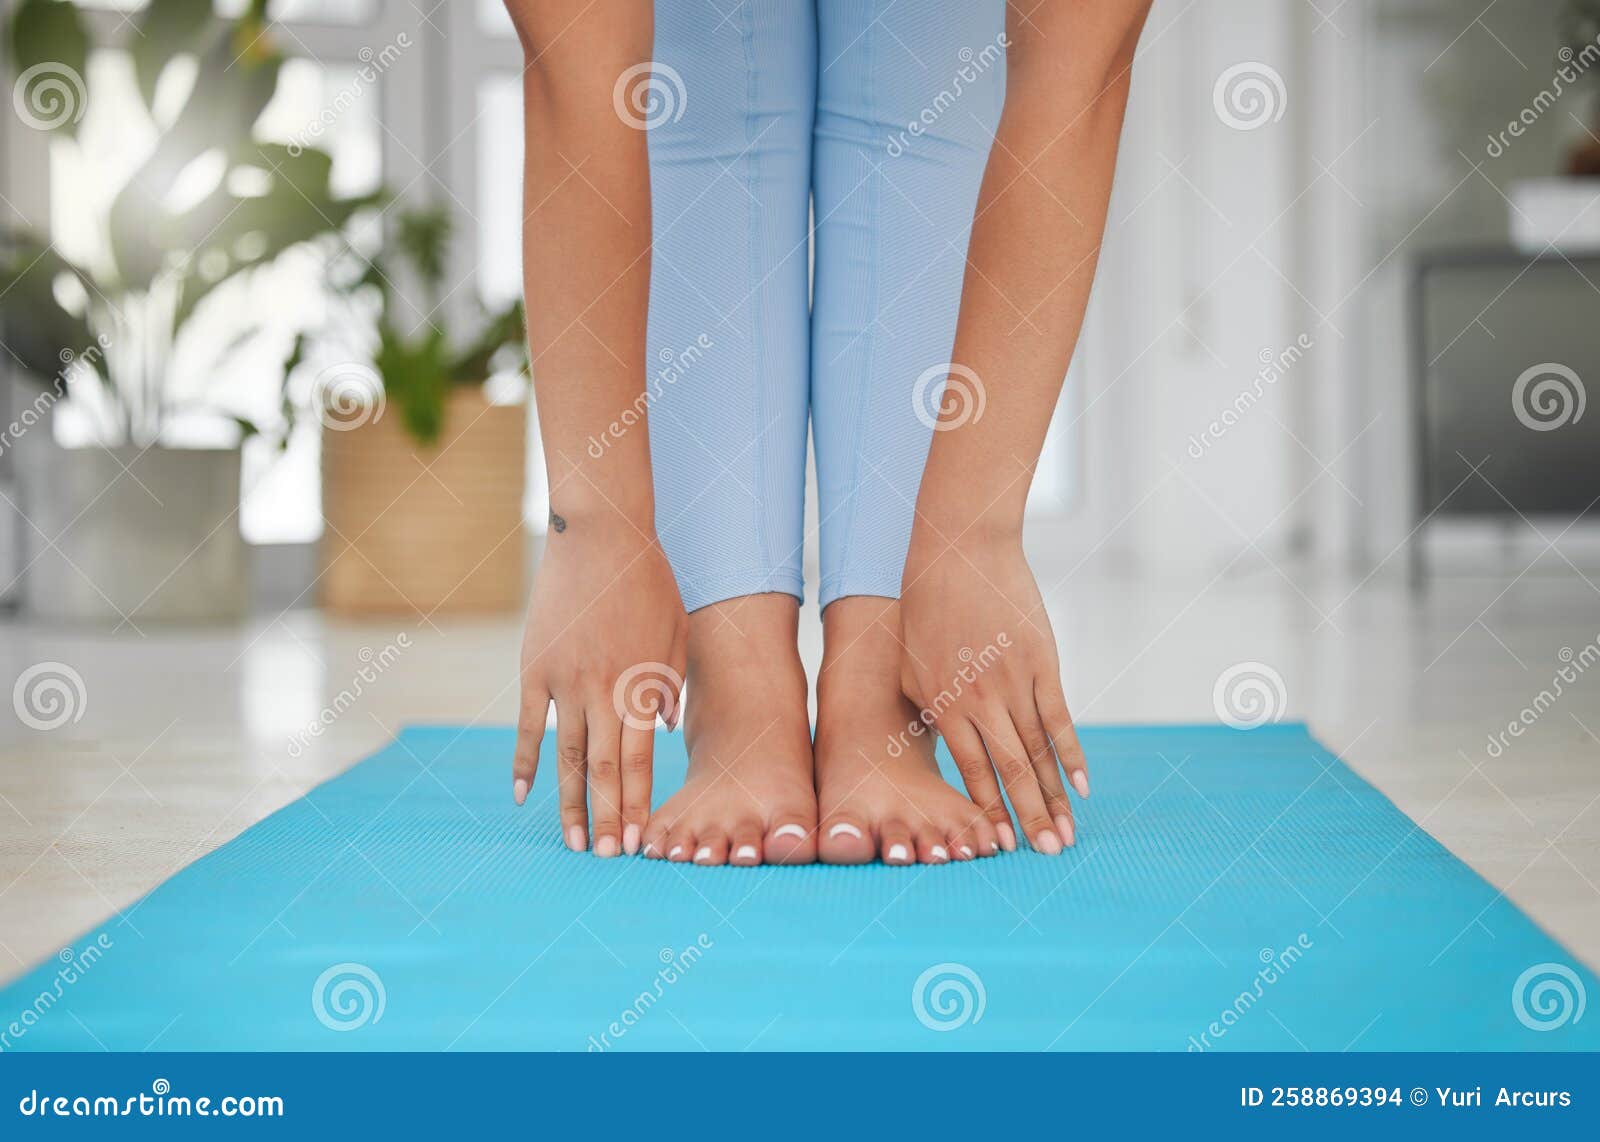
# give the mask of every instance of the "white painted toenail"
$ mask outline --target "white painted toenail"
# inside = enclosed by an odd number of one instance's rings
[[[710,846],[703,846],[698,849],[694,855],[694,861],[699,862],[709,860],[711,856],[711,850]]]
[[[942,861],[946,861],[950,858],[948,852],[944,846],[940,845],[935,845],[931,850],[931,854],[934,859]]]
[[[744,845],[739,847],[735,854],[735,859],[754,862],[758,860],[758,851],[753,845]]]
[[[995,841],[991,841],[990,846],[991,852],[998,852],[1000,848],[999,844]]]
[[[676,859],[683,851],[683,846],[679,845],[675,845],[668,854],[669,859]]]
[[[964,845],[959,848],[964,856],[971,858],[975,855],[973,849],[969,846]]]
[[[829,832],[830,838],[836,838],[840,836],[849,836],[856,839],[861,839],[862,835],[861,830],[852,824],[845,822],[840,822],[832,827]]]
[[[642,849],[642,854],[648,857],[654,854],[656,851],[652,843],[646,842]]]
[[[777,838],[793,836],[797,838],[804,839],[806,835],[806,831],[802,825],[790,823],[781,827],[774,832],[774,837]]]
[[[909,858],[909,852],[906,846],[902,844],[895,844],[890,847],[887,854],[887,859],[891,861],[906,862]]]

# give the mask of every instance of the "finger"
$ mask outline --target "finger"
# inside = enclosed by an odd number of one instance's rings
[[[940,721],[941,734],[961,774],[969,796],[991,825],[994,835],[991,839],[1008,852],[1016,849],[1015,835],[993,769],[979,733],[964,717],[948,716]]]
[[[655,730],[625,725],[621,732],[621,809],[623,825],[622,851],[630,855],[638,852],[643,832],[650,816]]]
[[[569,848],[579,852],[588,848],[588,821],[585,778],[586,726],[581,705],[557,699],[557,756],[560,815],[564,837]]]
[[[1036,685],[1038,711],[1049,734],[1059,763],[1073,787],[1081,797],[1087,798],[1090,791],[1085,757],[1058,678],[1052,675],[1041,679]]]
[[[683,683],[686,673],[687,643],[687,621],[685,620],[679,627],[669,659],[669,664],[674,672],[676,685],[670,710],[663,710],[663,721],[669,732],[676,731],[682,718],[683,698]]]
[[[589,802],[594,854],[599,857],[614,857],[621,851],[622,816],[621,809],[622,798],[620,765],[621,723],[607,694],[605,701],[589,705],[587,712],[587,760]]]
[[[513,794],[515,803],[519,806],[524,804],[535,780],[542,741],[545,733],[550,698],[541,685],[530,684],[525,687],[519,711],[517,738],[513,761]]]
[[[1024,835],[1037,851],[1052,855],[1060,852],[1061,844],[1049,815],[1033,768],[1004,708],[993,708],[981,719],[974,719],[994,767],[1000,777]]]
[[[1065,789],[1052,744],[1035,709],[1032,708],[1031,692],[1013,711],[1013,727],[1027,752],[1051,819],[1063,844],[1070,847],[1074,842],[1075,833],[1071,807]]]

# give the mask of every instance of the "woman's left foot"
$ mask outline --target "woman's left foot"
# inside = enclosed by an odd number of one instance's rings
[[[934,759],[933,735],[921,727],[917,710],[901,693],[897,602],[875,597],[849,597],[832,602],[824,613],[825,651],[818,683],[818,715],[814,751],[821,824],[818,835],[819,858],[826,863],[857,864],[879,859],[888,864],[943,863],[984,857],[1016,846],[1010,826],[991,821],[975,804],[944,780]]]

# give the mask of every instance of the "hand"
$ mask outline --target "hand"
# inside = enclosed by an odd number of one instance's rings
[[[650,812],[654,735],[658,715],[670,730],[677,725],[686,651],[687,619],[670,565],[654,536],[624,522],[587,519],[563,521],[561,530],[552,529],[532,594],[522,651],[522,694],[513,775],[514,800],[522,805],[534,780],[550,702],[556,703],[559,802],[563,835],[574,852],[586,849],[592,836],[597,857],[636,852]]]
[[[1023,554],[1019,532],[1014,536],[958,541],[955,547],[934,536],[915,534],[902,585],[902,690],[945,740],[974,802],[994,821],[1003,847],[1011,851],[1016,843],[996,779],[997,772],[1033,848],[1054,855],[1075,842],[1072,810],[1062,780],[1062,771],[1081,797],[1089,794],[1085,762],[1061,686],[1058,652],[1038,586]]]

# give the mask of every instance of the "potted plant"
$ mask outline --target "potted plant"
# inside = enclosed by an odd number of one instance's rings
[[[523,600],[525,554],[521,522],[526,460],[526,336],[521,302],[477,315],[473,334],[453,335],[445,281],[445,258],[453,227],[443,209],[401,213],[383,252],[370,262],[348,259],[332,267],[333,289],[349,301],[352,314],[338,323],[339,330],[366,327],[368,340],[347,362],[321,370],[312,392],[323,421],[323,512],[326,523],[321,550],[323,605],[337,615],[480,613],[516,609]],[[487,391],[492,377],[509,382],[496,400]]]
[[[331,159],[323,152],[256,141],[251,132],[275,92],[283,58],[270,41],[266,0],[253,0],[236,20],[216,17],[209,2],[152,0],[139,14],[128,45],[138,86],[156,128],[154,144],[98,220],[106,254],[89,265],[63,258],[45,234],[26,229],[0,233],[0,322],[24,383],[23,415],[0,447],[15,447],[25,518],[26,600],[31,612],[45,617],[120,621],[221,619],[242,613],[247,593],[245,553],[238,525],[241,441],[259,430],[239,392],[223,384],[236,353],[262,331],[261,315],[238,305],[208,308],[224,285],[242,285],[292,247],[333,240],[352,214],[375,198],[335,196],[330,185]],[[20,0],[9,27],[17,109],[30,127],[72,137],[95,97],[89,83],[90,36],[76,6],[63,0]],[[200,386],[175,387],[174,355],[201,316],[226,323],[232,337]],[[180,108],[155,99],[164,72],[180,56],[192,61],[194,79]],[[49,422],[69,408],[84,437],[76,448],[57,445]],[[300,359],[298,339],[285,351],[284,374]]]

